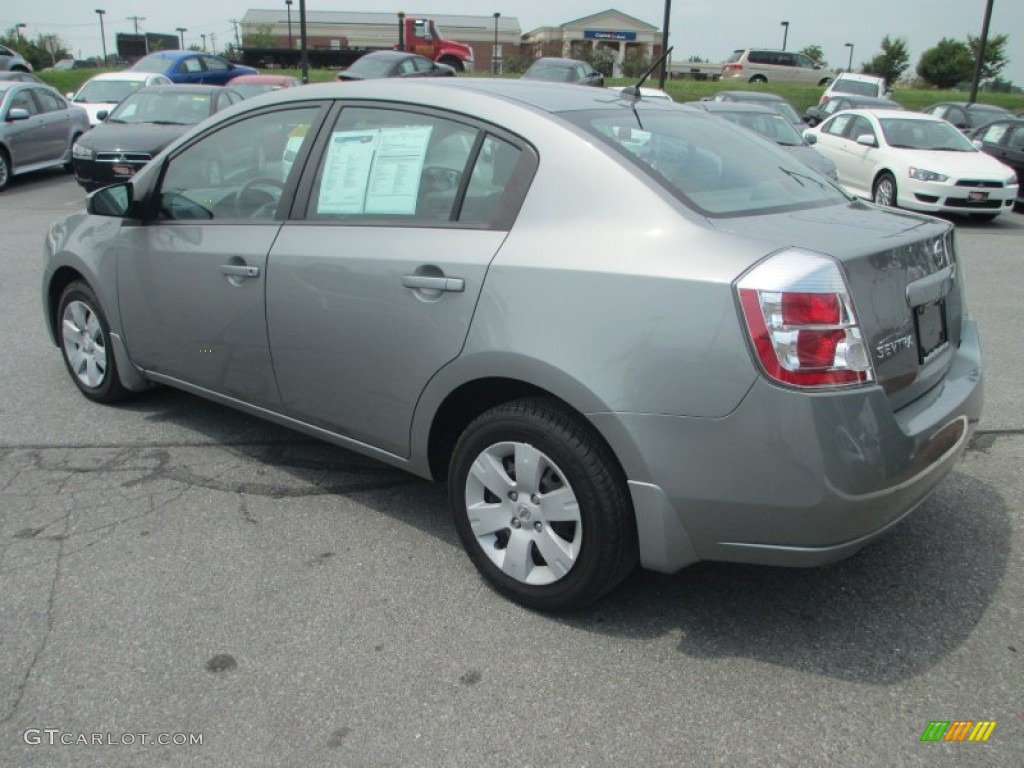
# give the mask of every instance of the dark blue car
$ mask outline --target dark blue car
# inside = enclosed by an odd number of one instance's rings
[[[132,66],[130,70],[163,74],[176,83],[223,85],[236,76],[250,74],[258,74],[258,70],[251,67],[232,63],[223,57],[196,51],[169,50],[152,53],[142,58]]]

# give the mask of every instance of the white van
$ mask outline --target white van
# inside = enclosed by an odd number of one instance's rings
[[[743,81],[752,83],[785,82],[824,86],[828,84],[831,78],[819,63],[804,54],[777,50],[748,48],[735,50],[729,58],[724,61],[720,76],[721,80]]]

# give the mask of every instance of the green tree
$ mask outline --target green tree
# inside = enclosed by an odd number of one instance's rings
[[[900,79],[909,66],[909,55],[906,38],[891,38],[887,35],[882,38],[880,53],[876,54],[870,61],[862,64],[862,73],[871,74],[884,78],[887,84],[891,87]]]
[[[824,56],[823,49],[818,45],[808,45],[798,52],[809,57],[818,63],[822,65],[823,68],[827,68],[827,62]]]
[[[243,36],[242,41],[243,48],[273,48],[277,47],[278,43],[270,25],[260,25],[253,31],[246,32]]]
[[[623,76],[633,78],[637,78],[645,74],[650,67],[652,62],[642,48],[629,48],[626,53],[623,60],[622,69]]]
[[[1003,69],[1009,61],[1006,51],[1008,40],[1008,34],[1000,34],[988,38],[986,42],[985,53],[982,65],[980,77],[982,81],[990,80],[1000,75]],[[973,77],[973,68],[976,64],[978,52],[980,48],[980,37],[968,34],[967,39],[967,45],[970,51]]]
[[[916,70],[918,75],[932,85],[941,89],[952,88],[971,79],[973,69],[973,60],[971,52],[966,43],[949,38],[942,38],[936,46],[927,50],[921,55]]]

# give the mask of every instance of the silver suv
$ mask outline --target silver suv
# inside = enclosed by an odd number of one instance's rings
[[[5,46],[0,45],[0,71],[15,71],[32,72],[32,65],[19,53]]]
[[[804,54],[777,50],[748,48],[735,50],[724,63],[721,73],[721,80],[744,81],[754,83],[779,82],[791,82],[823,86],[828,84],[831,79],[820,64]]]

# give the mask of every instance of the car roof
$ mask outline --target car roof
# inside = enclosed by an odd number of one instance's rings
[[[712,95],[712,100],[716,96],[723,94],[727,94],[732,97],[743,100],[758,101],[787,101],[782,97],[773,93],[760,92],[744,90],[726,90],[719,91]]]
[[[154,76],[160,76],[159,73],[144,72],[127,70],[101,73],[93,76],[87,82],[96,80],[107,81],[143,81]]]
[[[297,78],[287,75],[254,74],[244,74],[232,78],[229,82],[229,86],[239,84],[289,84]]]
[[[880,118],[888,117],[921,121],[947,123],[947,121],[932,115],[922,113],[903,110],[885,109],[854,109],[837,113],[835,114],[850,115],[859,115]]]
[[[559,67],[570,68],[582,63],[580,60],[558,57],[541,57],[543,58],[536,59],[531,66],[542,64]]]
[[[614,106],[628,108],[635,103],[603,88],[585,88],[570,84],[533,80],[494,78],[379,78],[368,81],[319,83],[296,88],[274,91],[275,103],[323,98],[359,98],[420,101],[427,104],[439,93],[446,91],[457,92],[470,92],[499,101],[526,105],[545,112],[557,113],[607,108]],[[677,110],[679,105],[665,100],[640,100],[639,104],[650,110]]]
[[[902,105],[889,99],[855,94],[839,94],[831,97],[837,101],[847,101],[867,107],[876,105],[880,108],[898,108],[902,109]]]
[[[969,110],[974,109],[981,111],[993,111],[1010,114],[1009,110],[997,105],[959,101],[946,101],[933,104],[924,109],[930,109],[934,107],[947,105],[961,107]]]
[[[782,119],[782,115],[773,108],[759,104],[736,102],[704,101],[693,101],[685,104],[684,106],[690,106],[714,113],[720,112],[725,113],[755,113],[765,114]]]
[[[372,51],[361,56],[357,61],[368,58],[375,59],[388,59],[423,58],[417,54],[403,51],[387,50],[381,50],[379,51]]]
[[[164,84],[147,86],[136,90],[133,95],[141,93],[164,93],[204,95],[211,95],[215,92],[220,92],[226,90],[230,90],[222,86],[212,85],[185,85],[181,84],[165,85]]]
[[[863,82],[875,83],[884,82],[884,78],[878,76],[872,75],[848,72],[842,72],[844,73],[839,73],[833,81],[841,79],[858,81]]]

